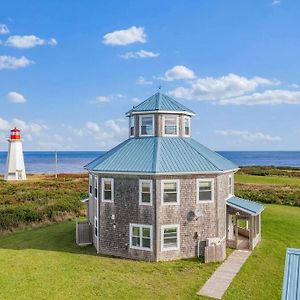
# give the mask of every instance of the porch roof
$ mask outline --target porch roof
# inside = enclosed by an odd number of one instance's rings
[[[262,204],[252,201],[241,198],[234,196],[231,197],[227,199],[227,205],[228,205],[234,208],[239,209],[251,215],[257,215],[261,213],[264,209],[264,207]]]

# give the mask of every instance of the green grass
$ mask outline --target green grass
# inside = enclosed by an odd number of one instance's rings
[[[298,177],[289,177],[269,176],[265,176],[245,175],[241,174],[243,175],[236,174],[235,177],[235,182],[238,183],[260,184],[269,185],[285,185],[300,186],[300,178]]]
[[[195,259],[170,262],[151,263],[100,256],[96,256],[93,247],[80,248],[74,244],[75,229],[74,222],[66,222],[37,229],[29,230],[0,236],[0,299],[205,299],[196,296],[197,291],[211,275],[219,264],[204,264]],[[299,235],[300,221],[300,208],[274,205],[268,205],[263,214],[262,223],[263,240],[255,250],[239,273],[223,299],[279,299],[280,297],[286,247],[300,247]]]

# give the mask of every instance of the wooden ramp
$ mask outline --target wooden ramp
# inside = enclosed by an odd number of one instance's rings
[[[251,253],[250,251],[239,250],[235,250],[229,257],[214,273],[200,290],[197,294],[203,296],[209,297],[217,299],[221,299],[223,295],[240,269]]]

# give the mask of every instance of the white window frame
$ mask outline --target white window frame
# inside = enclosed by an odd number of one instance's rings
[[[152,225],[144,224],[140,224],[130,223],[129,230],[129,240],[130,248],[133,249],[149,251],[152,251],[153,249],[153,232]],[[139,234],[140,241],[140,245],[142,245],[142,230],[143,228],[147,228],[150,229],[150,248],[140,246],[140,247],[132,245],[132,228],[135,227],[139,227],[140,229],[140,236]]]
[[[153,180],[149,179],[151,180],[145,179],[140,179],[139,182],[139,205],[145,205],[152,206],[153,192]],[[143,202],[142,201],[142,184],[145,183],[150,183],[150,201],[149,203]]]
[[[89,174],[89,195],[92,196],[93,194],[93,175]]]
[[[102,178],[101,181],[101,190],[102,194],[101,201],[104,202],[110,203],[114,202],[114,179],[112,178]],[[105,185],[105,181],[110,181],[111,185],[111,200],[107,200],[104,198],[105,194],[105,190],[104,189]]]
[[[164,205],[180,205],[180,180],[178,179],[164,179],[166,180],[161,180],[161,204]],[[177,201],[175,202],[164,202],[164,183],[176,183],[176,184],[177,198],[176,196]]]
[[[197,195],[197,202],[198,204],[207,203],[212,203],[214,202],[215,192],[214,194],[215,186],[215,179],[213,178],[200,178],[202,179],[197,179],[196,189]],[[200,185],[198,184],[201,182],[211,182],[211,200],[199,200],[199,189]]]
[[[182,124],[183,132],[183,136],[188,137],[192,136],[191,135],[191,118],[186,116],[184,116],[183,121],[183,126]],[[188,120],[189,128],[189,134],[187,135],[186,136],[185,129],[185,120]]]
[[[129,117],[129,135],[130,137],[134,137],[135,135],[135,130],[136,132],[135,127],[135,115],[134,117],[133,115]],[[133,120],[133,134],[131,134],[131,120]]]
[[[169,137],[179,136],[179,119],[178,115],[168,114],[170,115],[163,115],[163,136],[168,136],[166,137],[171,136]],[[176,120],[176,134],[166,134],[165,131],[165,118],[168,117],[174,117]]]
[[[94,176],[94,184],[93,188],[94,198],[97,199],[98,199],[99,192],[98,177],[99,176]],[[97,188],[97,192],[96,194],[96,190]]]
[[[94,235],[97,239],[99,235],[99,231],[98,220],[97,216],[94,216],[94,227],[93,225],[94,231]],[[96,236],[96,232],[95,227],[97,230],[97,234]]]
[[[143,137],[144,136],[154,136],[155,132],[155,128],[154,121],[155,121],[154,119],[154,115],[140,115],[139,118],[139,136]],[[142,118],[144,118],[145,117],[151,117],[152,119],[152,130],[153,134],[152,135],[146,134],[142,134]]]
[[[161,228],[161,251],[170,251],[179,250],[180,248],[180,225],[178,224],[169,224],[167,225],[162,225]],[[169,229],[172,228],[176,228],[177,230],[177,246],[175,247],[164,247],[164,231],[165,229]]]
[[[228,194],[229,196],[233,196],[234,194],[234,178],[233,174],[230,174],[228,177]],[[230,183],[230,179],[231,181],[231,186]]]

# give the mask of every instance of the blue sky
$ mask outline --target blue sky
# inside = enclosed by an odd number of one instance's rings
[[[214,150],[300,150],[300,144],[300,2],[295,0],[203,1],[15,1],[2,2],[0,16],[0,150],[7,150],[6,138],[10,127],[15,125],[23,129],[25,150],[100,150],[109,149],[127,137],[127,122],[125,112],[157,91],[158,84],[162,85],[163,92],[168,93],[196,112],[193,122],[193,137]]]

